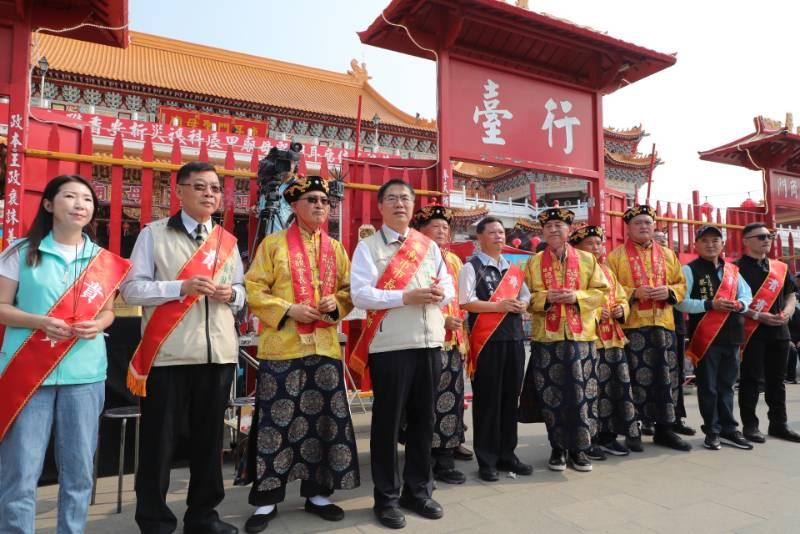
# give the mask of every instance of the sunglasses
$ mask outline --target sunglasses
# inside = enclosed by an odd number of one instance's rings
[[[761,241],[771,240],[775,239],[775,234],[769,233],[765,233],[767,234],[763,234],[753,235],[745,237],[745,239],[757,239]]]
[[[310,197],[305,197],[301,199],[311,204],[317,205],[318,204],[325,206],[329,205],[330,201],[329,198],[325,197],[315,196]]]
[[[221,194],[222,190],[221,186],[216,184],[208,184],[201,182],[197,182],[193,183],[181,183],[176,185],[185,186],[191,186],[195,191],[199,192],[203,192],[208,188],[214,194]]]

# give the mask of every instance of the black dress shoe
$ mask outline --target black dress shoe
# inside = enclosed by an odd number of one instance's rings
[[[245,523],[244,529],[246,533],[252,534],[260,532],[266,529],[270,521],[276,517],[278,513],[277,505],[270,514],[254,514],[249,517]]]
[[[800,443],[800,435],[784,425],[780,427],[771,427],[768,429],[768,433],[770,436],[792,442]]]
[[[533,467],[520,461],[520,460],[515,458],[514,461],[509,463],[505,462],[498,462],[497,467],[499,471],[504,471],[514,473],[518,475],[524,476],[528,476],[532,475],[533,471]]]
[[[751,428],[743,428],[743,436],[749,441],[755,443],[766,443],[766,438],[756,426]]]
[[[184,534],[238,534],[238,529],[233,525],[225,522],[219,519],[217,519],[210,523],[188,527],[185,524],[183,530]],[[267,526],[265,525],[261,530]],[[276,512],[276,508],[273,512]]]
[[[654,444],[660,445],[675,450],[686,452],[691,450],[691,445],[675,433],[669,430],[657,431],[654,436],[653,440]]]
[[[374,512],[379,522],[385,527],[395,529],[403,529],[406,525],[405,515],[396,507],[390,506],[378,509],[375,509]]]
[[[318,516],[327,521],[339,521],[343,519],[345,514],[342,508],[334,504],[320,505],[316,505],[310,500],[306,498],[305,507],[305,511]]]
[[[462,461],[470,461],[473,459],[474,455],[472,451],[463,445],[460,445],[454,449],[454,459]]]
[[[450,469],[444,469],[434,470],[434,477],[436,480],[444,482],[448,484],[463,484],[466,480],[466,476],[460,471],[452,468]]]
[[[490,482],[499,481],[499,474],[498,470],[490,467],[480,467],[479,470],[479,478],[485,481]]]
[[[696,430],[686,425],[682,419],[678,419],[673,426],[673,431],[678,434],[689,436],[692,436],[696,434]]]
[[[640,437],[626,437],[625,442],[625,446],[631,451],[639,453],[643,452],[644,448]]]
[[[411,510],[423,517],[429,519],[439,519],[443,517],[443,508],[434,500],[430,498],[418,498],[401,496],[399,502],[401,507]]]

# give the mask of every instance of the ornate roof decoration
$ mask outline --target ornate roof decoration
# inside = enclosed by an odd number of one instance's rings
[[[363,96],[362,117],[380,116],[382,124],[433,131],[436,123],[403,112],[388,101],[370,85],[366,65],[352,61],[348,73],[339,73],[137,32],[130,32],[130,45],[125,50],[49,35],[39,35],[40,52],[48,57],[51,71],[126,83],[132,86],[159,88],[234,101],[269,105],[351,119],[356,119],[358,95]]]

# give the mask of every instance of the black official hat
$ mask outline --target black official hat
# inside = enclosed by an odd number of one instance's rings
[[[453,214],[452,210],[447,207],[435,204],[431,204],[424,207],[417,211],[414,215],[411,222],[411,226],[418,230],[434,219],[440,219],[445,220],[448,224],[452,224]]]
[[[319,176],[298,176],[293,178],[289,185],[283,192],[284,199],[289,203],[296,201],[304,194],[311,191],[319,191],[329,195],[329,185],[327,180]]]

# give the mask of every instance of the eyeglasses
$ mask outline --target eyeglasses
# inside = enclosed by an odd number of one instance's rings
[[[203,182],[196,182],[192,183],[181,183],[176,185],[185,186],[191,186],[195,191],[199,192],[203,192],[208,189],[214,194],[221,194],[222,190],[221,186],[217,184],[207,184]]]
[[[765,233],[763,234],[753,235],[745,237],[744,239],[757,239],[761,241],[772,240],[776,238],[775,234],[771,233]]]
[[[413,202],[414,198],[409,195],[388,195],[383,197],[383,201],[390,204],[394,204],[398,202],[398,201],[404,204],[408,204]]]
[[[318,204],[325,206],[329,205],[330,201],[328,197],[314,196],[309,197],[304,197],[300,199],[305,201],[311,204],[317,205]]]

